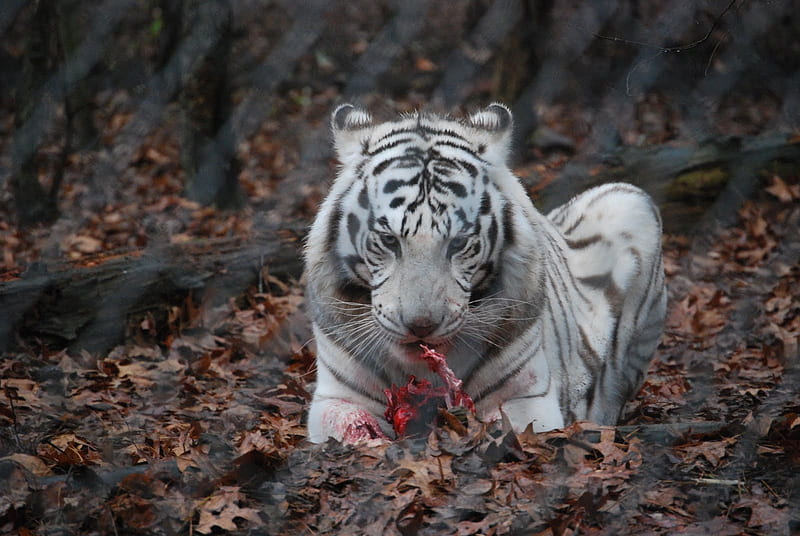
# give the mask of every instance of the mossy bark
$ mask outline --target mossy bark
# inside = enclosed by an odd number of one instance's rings
[[[726,222],[736,217],[737,199],[742,200],[752,193],[763,178],[770,176],[778,170],[783,173],[800,174],[800,141],[788,135],[778,134],[762,138],[718,140],[695,147],[677,147],[668,145],[645,147],[621,147],[612,153],[593,160],[575,160],[566,165],[557,178],[537,193],[537,203],[543,211],[548,211],[586,188],[607,182],[620,181],[637,185],[649,193],[660,207],[665,230],[669,232],[689,232],[702,220],[715,219]]]

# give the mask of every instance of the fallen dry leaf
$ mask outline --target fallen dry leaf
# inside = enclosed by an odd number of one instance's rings
[[[199,513],[199,519],[193,529],[202,534],[210,534],[217,528],[226,531],[239,531],[241,523],[246,521],[250,527],[257,527],[262,526],[263,522],[257,509],[239,506],[246,499],[237,486],[222,486],[213,494],[209,497],[196,501],[196,509]],[[235,521],[239,519],[239,524]]]

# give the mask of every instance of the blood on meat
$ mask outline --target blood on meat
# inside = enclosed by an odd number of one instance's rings
[[[431,371],[437,374],[445,384],[441,387],[433,387],[429,381],[411,375],[406,385],[399,387],[395,385],[384,390],[387,401],[387,408],[384,416],[392,425],[398,437],[406,435],[409,424],[419,418],[420,410],[432,401],[443,400],[445,407],[450,408],[462,406],[475,413],[475,406],[471,397],[463,390],[462,382],[453,372],[447,364],[446,356],[424,345],[420,345],[423,351],[422,357],[427,363]]]

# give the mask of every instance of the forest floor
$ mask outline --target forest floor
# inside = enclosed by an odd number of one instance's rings
[[[300,284],[267,278],[230,302],[209,309],[189,300],[172,308],[163,326],[150,316],[129,325],[127,342],[101,354],[28,345],[4,355],[0,366],[0,534],[210,534],[225,531],[258,534],[716,534],[790,534],[800,532],[800,367],[797,362],[800,322],[800,176],[764,176],[756,194],[740,205],[738,223],[705,236],[665,235],[664,250],[670,297],[666,332],[643,387],[618,428],[582,423],[544,434],[514,433],[500,423],[486,424],[442,414],[428,436],[353,446],[307,443],[304,418],[314,380],[312,347]],[[122,202],[99,213],[86,213],[78,229],[59,242],[63,254],[79,263],[108,249],[139,246],[155,213],[183,217],[170,241],[250,232],[254,209],[223,214],[183,201],[176,178],[174,144],[151,144],[141,154],[147,172],[132,173],[126,185],[136,203]],[[49,232],[21,233],[4,222],[5,280],[13,281],[24,265],[53,245]],[[242,183],[254,198],[268,193],[245,172]]]
[[[663,241],[669,296],[667,328],[644,384],[617,428],[583,422],[545,434],[514,433],[499,423],[486,424],[444,413],[426,436],[347,447],[333,441],[317,446],[306,441],[305,415],[314,383],[313,346],[300,281],[276,279],[263,269],[261,279],[227,302],[209,307],[200,295],[172,304],[164,315],[130,318],[125,341],[107,352],[66,349],[26,338],[0,358],[0,535],[102,534],[484,534],[569,535],[580,534],[800,535],[800,175],[777,172],[760,177],[755,193],[739,204],[734,224],[691,234],[666,234]],[[59,202],[62,215],[53,225],[24,229],[16,227],[9,181],[0,188],[0,285],[12,285],[44,263],[68,261],[74,267],[93,266],[120,252],[139,251],[159,243],[176,244],[221,237],[246,237],[289,216],[309,222],[336,169],[329,152],[300,146],[310,130],[327,145],[327,117],[340,94],[334,89],[310,90],[294,87],[275,99],[273,114],[238,150],[246,206],[238,212],[221,212],[184,199],[174,105],[165,110],[165,123],[129,151],[114,182],[94,169],[98,155],[89,150],[70,153]],[[559,105],[540,110],[553,150],[541,150],[530,143],[520,149],[518,172],[534,197],[544,182],[553,184],[567,160],[597,149],[583,143],[598,117],[587,107]],[[619,136],[627,146],[675,142],[678,121],[660,99],[639,101],[641,120]],[[726,99],[719,135],[754,135],[776,115],[773,102],[742,102]],[[132,96],[108,90],[97,97],[100,144],[111,146],[132,116]],[[9,155],[14,128],[13,110],[0,110],[0,151]],[[61,158],[59,146],[44,144],[40,163],[44,184]],[[406,111],[424,103],[423,93],[383,105]],[[421,57],[412,67],[427,73],[437,66]],[[322,180],[299,181],[311,169]]]

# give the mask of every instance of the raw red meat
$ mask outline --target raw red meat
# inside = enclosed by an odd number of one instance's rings
[[[446,362],[446,357],[442,354],[421,344],[421,347],[424,351],[422,358],[426,360],[430,369],[442,378],[446,386],[445,398],[447,408],[462,406],[475,413],[475,408],[474,403],[470,396],[463,390],[461,380],[457,378]]]
[[[414,421],[419,415],[419,410],[431,401],[438,398],[443,399],[447,408],[462,406],[475,413],[475,408],[473,400],[462,388],[462,381],[458,379],[448,365],[444,355],[424,345],[420,345],[424,352],[421,357],[425,359],[430,369],[443,379],[445,386],[434,388],[430,382],[424,379],[418,379],[412,375],[405,386],[400,387],[393,385],[391,389],[384,389],[387,400],[387,408],[384,416],[392,425],[398,437],[404,436],[410,422]]]

